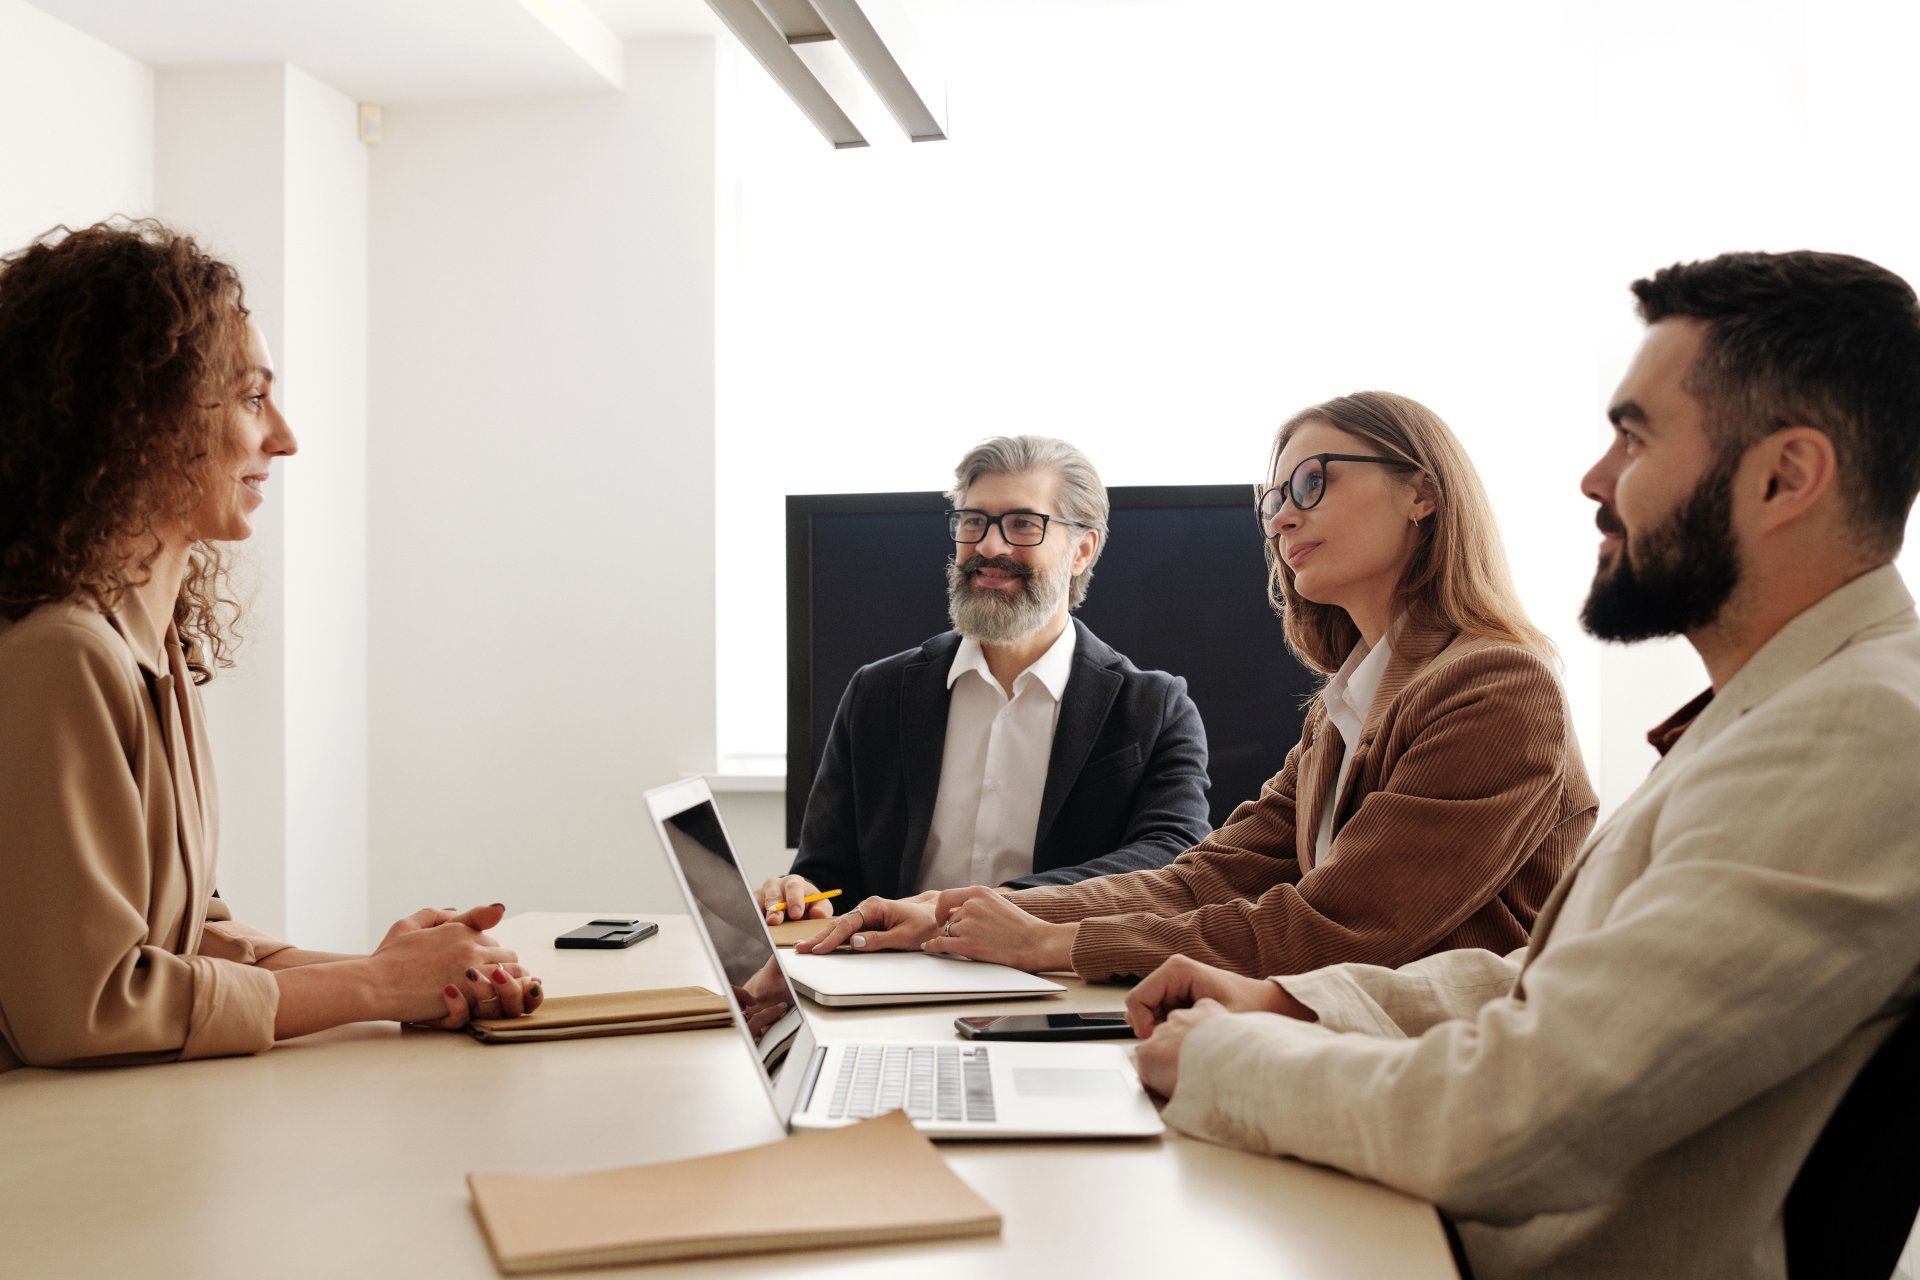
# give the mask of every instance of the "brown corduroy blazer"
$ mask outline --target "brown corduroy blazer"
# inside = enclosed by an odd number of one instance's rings
[[[1282,770],[1211,835],[1165,868],[1017,892],[1010,900],[1047,921],[1080,923],[1072,958],[1075,971],[1091,981],[1143,976],[1176,953],[1249,976],[1292,974],[1346,961],[1395,966],[1443,950],[1480,947],[1502,954],[1522,946],[1545,899],[1593,826],[1597,809],[1559,682],[1547,659],[1520,645],[1402,624],[1390,638],[1394,650],[1362,729],[1341,796],[1328,797],[1345,746],[1317,698]],[[1334,840],[1323,865],[1313,859],[1321,806],[1335,802]]]

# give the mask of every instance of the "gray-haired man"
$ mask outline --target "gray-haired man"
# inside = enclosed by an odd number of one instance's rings
[[[949,523],[956,550],[948,572],[951,631],[859,670],[841,700],[805,811],[796,862],[788,875],[769,878],[760,893],[771,924],[800,914],[799,901],[820,886],[842,889],[842,904],[975,884],[1030,887],[1164,865],[1208,833],[1207,753],[1201,720],[1179,677],[1137,668],[1073,618],[1107,538],[1108,498],[1096,471],[1081,451],[1059,439],[998,437],[975,447],[956,468]],[[833,908],[820,901],[805,913],[824,918]]]

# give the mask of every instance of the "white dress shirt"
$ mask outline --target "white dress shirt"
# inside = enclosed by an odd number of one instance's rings
[[[1014,681],[1010,699],[990,672],[982,646],[972,638],[963,639],[948,673],[950,698],[939,787],[920,870],[920,891],[980,884],[997,885],[1032,872],[1035,840],[1059,708],[1069,679],[1078,631],[1070,620],[1059,638]]]
[[[1335,675],[1321,691],[1320,697],[1344,744],[1341,765],[1328,793],[1320,799],[1320,814],[1315,849],[1315,866],[1324,865],[1329,861],[1333,837],[1334,814],[1350,768],[1354,749],[1391,656],[1391,647],[1384,637],[1379,645],[1369,650],[1364,641],[1359,642]]]

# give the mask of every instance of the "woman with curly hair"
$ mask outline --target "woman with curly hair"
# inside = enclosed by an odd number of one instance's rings
[[[156,222],[134,222],[50,235],[0,261],[0,930],[10,961],[0,969],[0,1068],[144,1062],[257,1052],[279,1040],[354,1021],[386,1018],[458,1027],[471,1016],[519,1015],[540,1003],[541,989],[485,931],[502,918],[499,903],[458,914],[428,908],[396,923],[370,957],[303,951],[235,922],[215,890],[217,804],[200,686],[230,660],[237,609],[223,594],[220,544],[249,538],[275,459],[293,456],[297,441],[273,399],[273,365],[234,270]]]

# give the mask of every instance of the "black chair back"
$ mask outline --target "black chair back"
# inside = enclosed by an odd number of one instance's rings
[[[1889,1280],[1920,1213],[1920,1013],[1910,1013],[1869,1061],[1846,1092],[1795,1179],[1783,1208],[1788,1275],[1795,1280]]]

